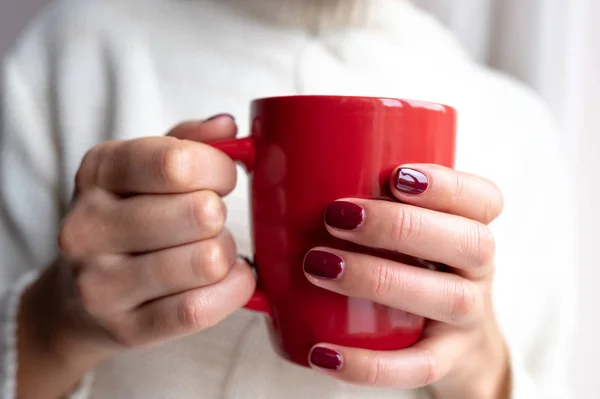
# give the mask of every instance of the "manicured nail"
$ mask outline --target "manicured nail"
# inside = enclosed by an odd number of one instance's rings
[[[332,227],[344,230],[353,230],[359,227],[363,223],[365,216],[365,211],[362,206],[346,201],[334,201],[328,207],[325,216],[325,220],[326,224]]]
[[[227,118],[235,121],[235,118],[230,114],[226,113],[222,113],[210,117],[204,121],[205,123],[208,122],[214,121],[218,119],[225,118]]]
[[[311,250],[306,255],[304,261],[304,271],[308,274],[320,278],[332,280],[337,279],[342,273],[344,266],[344,262],[342,258],[332,253],[318,250]]]
[[[412,195],[416,195],[424,193],[427,189],[429,184],[428,181],[427,176],[421,172],[413,169],[407,168],[398,169],[395,185],[396,189],[406,194]]]
[[[322,347],[317,347],[312,350],[310,357],[310,363],[320,368],[337,371],[341,368],[342,364],[342,358],[341,354],[331,349]]]

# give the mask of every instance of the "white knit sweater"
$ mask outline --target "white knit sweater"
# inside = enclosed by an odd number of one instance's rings
[[[0,292],[4,292],[0,305],[0,395],[7,399],[15,398],[15,315],[21,290],[56,254],[55,233],[71,197],[73,176],[85,151],[102,140],[164,134],[176,122],[228,111],[236,116],[242,134],[248,130],[248,102],[255,97],[294,94],[342,94],[405,97],[445,102],[455,106],[459,113],[457,168],[493,179],[505,191],[506,211],[493,227],[498,243],[495,303],[500,323],[511,350],[514,399],[569,398],[565,367],[572,336],[575,263],[570,179],[561,158],[551,117],[534,95],[511,80],[471,62],[444,27],[403,0],[63,0],[46,10],[32,25],[5,62],[0,173]],[[214,328],[194,336],[154,348],[127,352],[100,366],[77,393],[81,397],[119,399],[190,398],[426,398],[425,391],[376,390],[343,384],[281,360],[271,349],[263,317],[241,310]],[[229,224],[243,253],[250,254],[247,202],[247,179],[240,173],[239,186],[227,199]]]

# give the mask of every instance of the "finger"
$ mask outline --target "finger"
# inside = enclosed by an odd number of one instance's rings
[[[222,230],[225,222],[226,212],[222,199],[214,192],[205,190],[191,193],[165,196],[161,195],[135,196],[124,199],[115,199],[102,190],[93,190],[84,193],[76,203],[63,225],[59,235],[59,244],[64,255],[72,259],[99,253],[137,253],[150,252],[216,237]]]
[[[367,255],[326,248],[315,248],[307,253],[304,259],[304,271],[311,282],[320,287],[346,296],[365,299],[416,315],[446,323],[467,327],[478,321],[481,315],[483,302],[479,289],[473,282],[454,274],[439,272],[407,265]]]
[[[415,165],[405,165],[398,168],[391,174],[390,185],[393,194],[401,201],[421,207],[461,216],[487,224],[499,216],[503,208],[503,197],[497,186],[489,180],[470,174],[456,171],[439,165],[427,164],[419,164]]]
[[[234,162],[222,152],[205,144],[181,140],[171,137],[150,137],[126,141],[111,141],[96,146],[85,156],[76,177],[76,184],[78,193],[95,186],[120,195],[126,195],[142,193],[182,193],[206,189],[225,195],[234,188],[236,180],[236,171]]]
[[[226,114],[219,114],[202,121],[191,121],[182,123],[174,127],[168,134],[168,136],[175,137],[182,140],[187,140],[199,142],[208,142],[220,140],[231,139],[235,137],[237,132],[237,127],[233,116]]]
[[[327,344],[320,344],[312,348],[309,358],[311,367],[334,378],[355,384],[376,387],[382,387],[404,389],[413,389],[427,386],[439,381],[447,375],[465,352],[467,347],[466,334],[450,331],[446,333],[425,338],[410,348],[398,351],[373,351],[361,349],[343,347]]]
[[[230,231],[224,231],[218,237],[164,250],[141,255],[131,258],[122,280],[128,281],[131,288],[128,292],[127,302],[135,306],[148,301],[216,283],[225,278],[237,260],[236,246]]]
[[[133,315],[127,336],[134,338],[136,345],[176,338],[192,334],[213,326],[247,303],[255,288],[255,279],[247,262],[241,261],[233,267],[228,275],[221,282],[206,287],[192,290],[151,302],[140,308]]]
[[[230,233],[226,231],[216,238],[137,256],[100,256],[87,263],[86,268],[77,275],[79,295],[89,312],[96,314],[112,314],[131,310],[152,300],[217,283],[223,279],[237,260],[235,244]]]
[[[334,201],[326,210],[325,221],[329,232],[336,237],[368,247],[389,250],[443,264],[457,268],[470,278],[485,275],[491,270],[495,248],[495,244],[491,231],[482,223],[461,217],[408,205],[385,201],[357,199]]]

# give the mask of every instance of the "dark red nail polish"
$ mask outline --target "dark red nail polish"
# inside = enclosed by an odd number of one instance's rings
[[[406,194],[412,195],[416,195],[424,193],[428,187],[428,180],[426,175],[419,171],[413,169],[407,168],[400,168],[397,173],[395,185],[396,189]]]
[[[326,224],[332,227],[344,230],[353,230],[360,226],[363,222],[365,217],[365,211],[362,206],[346,201],[335,201],[328,206],[325,216],[325,220]]]
[[[341,354],[331,349],[321,347],[317,347],[312,350],[310,357],[310,363],[318,367],[329,370],[333,370],[337,371],[341,368],[342,364],[342,358]]]
[[[230,114],[226,113],[222,113],[210,117],[203,122],[207,123],[205,122],[209,122],[222,118],[228,118],[235,121],[234,117]]]
[[[337,255],[328,252],[317,250],[311,250],[306,255],[304,261],[304,271],[313,276],[320,278],[333,280],[338,278],[342,273],[344,266],[343,259]]]

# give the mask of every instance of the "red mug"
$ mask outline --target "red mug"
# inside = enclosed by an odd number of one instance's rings
[[[448,106],[426,102],[384,98],[336,96],[290,96],[259,99],[252,102],[251,135],[246,138],[210,143],[244,165],[251,178],[252,225],[254,257],[258,278],[257,291],[245,307],[269,314],[272,341],[280,354],[295,363],[307,366],[309,353],[313,345],[321,342],[375,350],[396,350],[410,346],[420,338],[426,322],[424,318],[362,299],[351,298],[319,288],[309,282],[303,271],[303,258],[312,247],[323,246],[361,252],[369,250],[332,237],[324,226],[324,214],[327,206],[337,199],[349,197],[394,200],[389,189],[390,173],[399,165],[406,163],[433,163],[453,167],[455,154],[456,111]],[[417,260],[415,266],[423,265]]]

